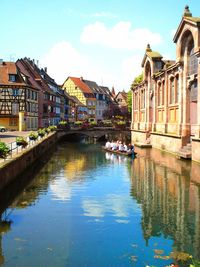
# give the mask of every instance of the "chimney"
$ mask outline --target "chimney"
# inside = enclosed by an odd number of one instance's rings
[[[83,77],[81,75],[80,80],[83,81]]]
[[[44,67],[44,70],[47,74],[47,67]]]
[[[3,59],[0,59],[0,65],[3,65]]]

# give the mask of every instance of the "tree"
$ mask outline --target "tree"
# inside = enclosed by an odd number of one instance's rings
[[[140,83],[142,82],[143,78],[143,74],[141,74],[136,77],[135,78],[131,85],[131,87],[129,91],[128,92],[127,96],[128,110],[131,114],[132,110],[132,90],[134,87],[135,86]]]
[[[133,87],[135,86],[143,81],[143,73],[141,74],[136,77],[135,78],[131,86],[131,89],[135,88]]]
[[[132,92],[130,89],[127,94],[127,100],[128,108],[128,112],[130,112],[131,114],[132,108]]]

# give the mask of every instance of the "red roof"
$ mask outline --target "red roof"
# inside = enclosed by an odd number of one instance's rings
[[[3,85],[12,85],[25,86],[26,84],[24,82],[17,69],[15,62],[2,62],[0,65],[0,84]],[[9,79],[9,75],[15,75],[15,81],[10,81]]]
[[[71,77],[68,78],[71,79],[77,87],[79,87],[83,93],[85,93],[92,94],[93,96],[93,92],[92,91],[86,83],[83,82],[81,78]],[[93,97],[94,99],[96,98],[94,97]],[[89,98],[91,98],[90,96]]]

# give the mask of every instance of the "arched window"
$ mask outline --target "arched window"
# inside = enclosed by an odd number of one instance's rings
[[[145,90],[143,90],[145,89],[141,90],[141,100],[140,101],[141,105],[141,109],[144,109],[145,107]]]
[[[175,83],[176,81],[175,88],[175,103],[178,103],[179,95],[179,89],[180,91],[179,86],[179,76],[178,74],[175,78]]]
[[[158,98],[158,106],[161,106],[162,104],[162,85],[159,81],[158,86],[157,94]]]
[[[162,84],[162,105],[164,105],[164,95],[165,89],[164,91],[165,85],[165,81],[163,81]]]
[[[194,53],[194,44],[192,41],[188,48],[188,74],[191,75],[196,74],[198,70],[198,61],[196,55]]]
[[[174,95],[175,97],[175,80],[173,76],[171,79],[170,77],[170,104],[172,104],[176,101],[173,100],[175,100]]]

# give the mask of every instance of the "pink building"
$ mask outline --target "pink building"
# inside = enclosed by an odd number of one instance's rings
[[[132,141],[137,145],[150,143],[154,147],[177,154],[181,157],[190,157],[194,160],[200,162],[200,70],[200,17],[193,17],[188,7],[186,5],[182,19],[178,27],[174,37],[174,41],[176,45],[176,61],[167,60],[163,60],[161,55],[151,49],[150,45],[148,45],[142,62],[143,72],[143,81],[132,88],[133,98],[132,125]]]

